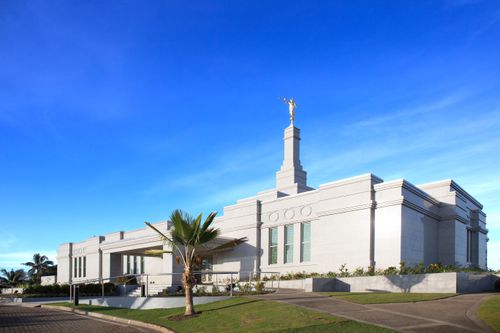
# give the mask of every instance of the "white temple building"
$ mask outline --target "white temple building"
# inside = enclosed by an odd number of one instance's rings
[[[203,256],[202,269],[217,271],[252,272],[319,272],[337,271],[343,263],[349,269],[374,267],[378,269],[398,265],[403,261],[407,266],[436,263],[487,268],[487,240],[486,218],[481,204],[455,182],[449,179],[416,186],[403,179],[386,182],[371,173],[323,184],[316,188],[307,186],[307,174],[300,163],[300,130],[292,124],[284,132],[284,158],[282,166],[276,174],[276,187],[249,198],[239,200],[233,205],[224,207],[223,215],[216,218],[214,227],[221,229],[221,239],[246,237],[248,241],[231,249]],[[76,282],[91,279],[104,279],[125,274],[154,274],[182,272],[182,268],[169,253],[159,257],[145,255],[145,250],[167,248],[152,229],[145,227],[131,231],[119,231],[81,241],[62,244],[58,250],[58,283]],[[169,223],[165,221],[154,224],[161,230],[167,231]],[[170,278],[162,281],[166,284],[176,284]]]

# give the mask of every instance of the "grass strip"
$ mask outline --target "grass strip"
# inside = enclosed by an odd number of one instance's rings
[[[182,315],[184,308],[162,309],[144,309],[146,310],[115,308],[98,306],[80,305],[76,309],[91,312],[96,312],[108,315],[146,322],[166,327],[180,333],[199,332],[217,332],[221,333],[228,332],[295,332],[299,333],[316,332],[365,332],[374,333],[391,331],[383,328],[343,319],[327,314],[306,309],[293,305],[279,302],[251,299],[240,297],[235,297],[230,299],[196,306],[196,310],[200,312],[199,316],[185,320],[171,320],[172,317]],[[50,305],[71,307],[75,308],[72,303],[54,303]]]
[[[489,326],[495,330],[495,331],[500,332],[500,296],[495,296],[485,301],[483,304],[481,304],[478,310],[478,317]]]
[[[454,293],[393,293],[371,292],[360,292],[356,293],[344,292],[325,292],[321,294],[338,298],[344,300],[360,304],[373,304],[396,303],[416,302],[436,300],[458,295]]]

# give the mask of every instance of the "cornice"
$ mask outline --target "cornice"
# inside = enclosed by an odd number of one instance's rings
[[[107,243],[102,243],[100,248],[102,249],[100,250],[108,250],[127,246],[136,245],[142,245],[146,243],[152,243],[157,242],[162,244],[163,243],[159,237],[158,235],[153,235],[149,236],[141,237],[130,239],[124,239],[111,242],[106,244]]]
[[[375,184],[374,189],[376,192],[389,189],[398,188],[402,188],[433,204],[438,206],[442,203],[432,196],[425,192],[420,189],[411,183],[403,179],[399,179],[397,180],[385,183]]]
[[[375,207],[375,201],[371,201],[369,202],[364,204],[353,206],[339,208],[331,210],[318,211],[317,214],[318,217],[322,217],[325,216],[338,214],[343,213],[360,210],[366,209],[370,209]]]
[[[318,189],[322,189],[347,185],[360,182],[360,181],[371,180],[381,183],[383,180],[375,175],[370,173],[366,174],[365,174],[345,179],[335,181],[327,183],[321,184],[320,185]]]
[[[440,222],[441,218],[438,214],[432,212],[405,199],[404,199],[402,204],[407,207],[416,211],[427,216],[436,220]]]

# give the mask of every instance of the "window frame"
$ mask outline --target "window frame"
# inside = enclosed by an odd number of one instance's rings
[[[78,260],[78,258],[76,257],[74,257],[74,270],[73,270],[74,272],[73,277],[75,278],[79,277],[77,276],[78,268],[78,264],[77,266]]]
[[[294,224],[289,224],[284,226],[284,255],[283,260],[284,264],[288,264],[293,263],[294,259],[294,250]],[[291,230],[291,237],[289,237],[288,232],[288,230]],[[290,254],[290,258],[288,258],[288,254]]]
[[[78,277],[81,278],[82,276],[82,257],[78,257]]]
[[[300,262],[310,262],[311,260],[311,222],[302,222],[301,225],[301,231],[300,238],[301,236],[300,242],[301,246],[300,247]],[[309,236],[307,241],[304,240],[304,229],[305,225],[308,225],[309,231],[308,236]],[[304,249],[306,245],[308,248],[308,257],[306,260],[304,257]]]
[[[86,256],[83,256],[83,277],[86,277]]]
[[[276,227],[270,227],[268,233],[268,265],[273,265],[278,263],[278,246],[279,242],[278,233],[278,228]],[[274,244],[272,240],[273,233],[273,231],[276,235],[276,241]],[[275,251],[275,255],[273,259],[273,254]]]

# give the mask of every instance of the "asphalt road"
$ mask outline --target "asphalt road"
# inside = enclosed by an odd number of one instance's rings
[[[158,332],[154,330],[127,325],[79,315],[73,313],[54,310],[44,308],[0,305],[0,333],[61,333],[65,332],[76,333],[102,333],[141,333]]]

